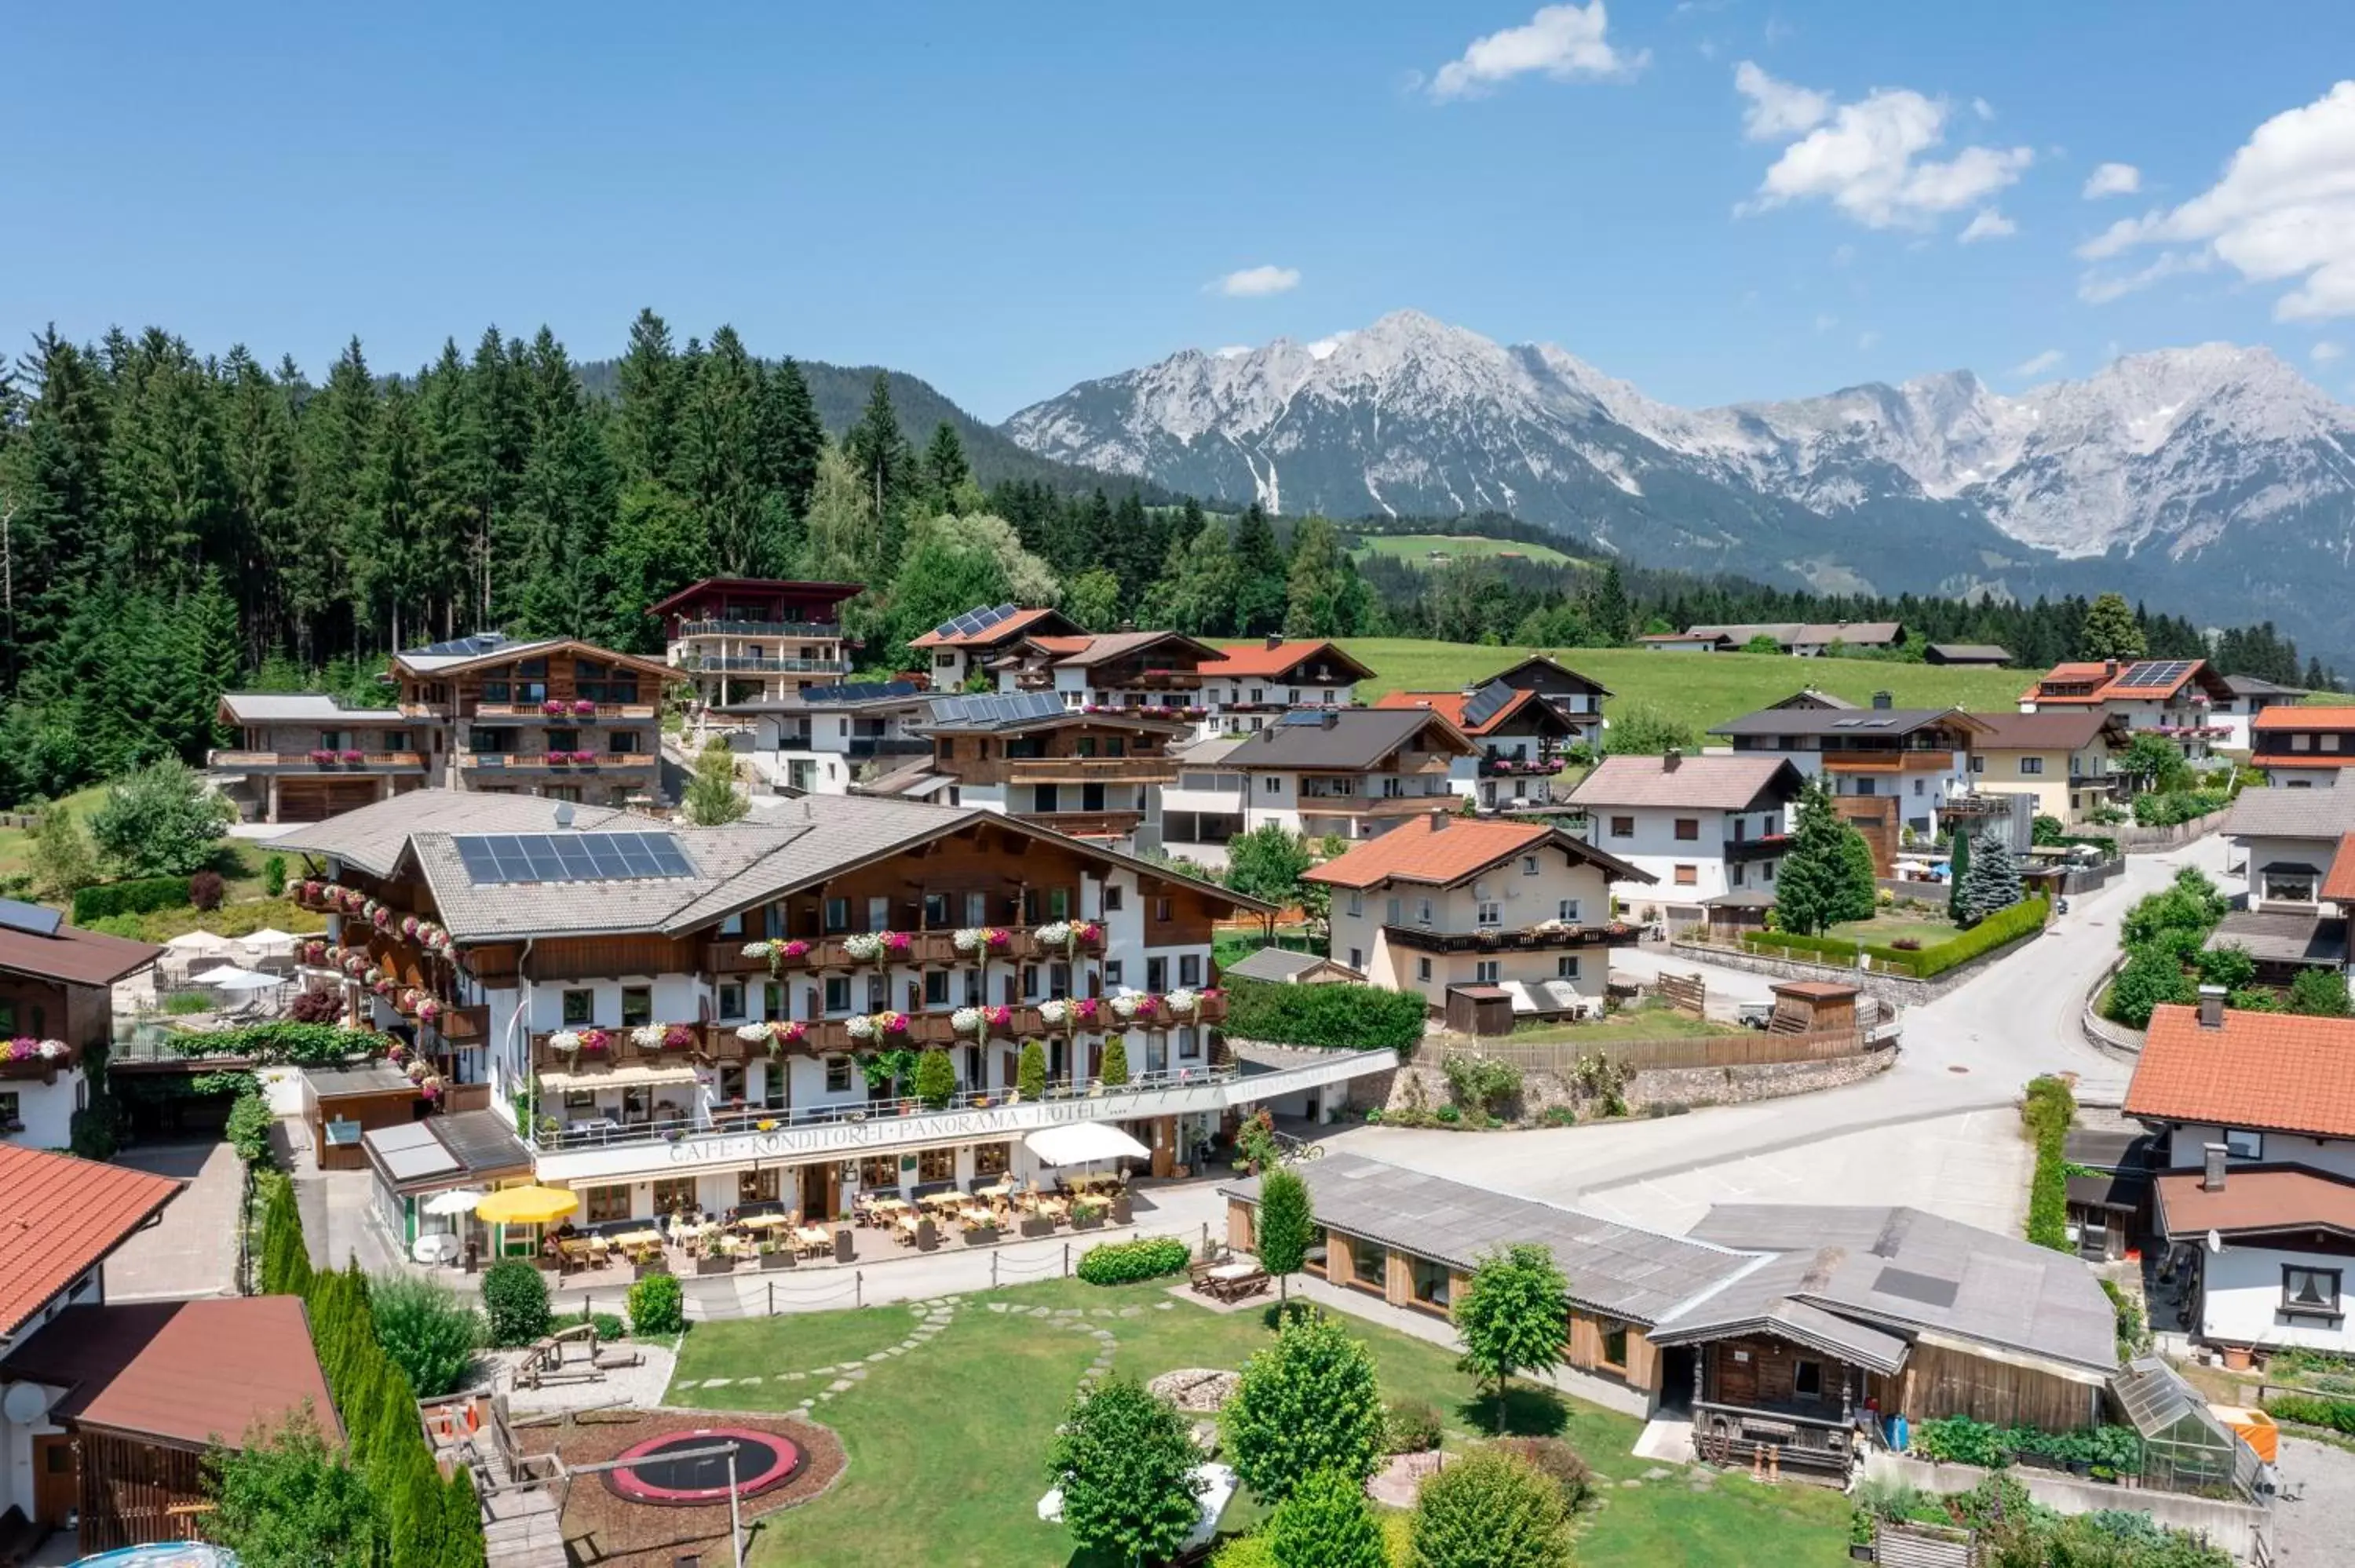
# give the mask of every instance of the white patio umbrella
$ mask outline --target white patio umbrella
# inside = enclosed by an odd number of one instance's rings
[[[1054,1166],[1079,1164],[1124,1157],[1150,1159],[1151,1150],[1109,1122],[1090,1122],[1047,1128],[1026,1136],[1026,1147],[1044,1164]]]
[[[234,945],[230,939],[208,930],[197,929],[170,938],[164,945],[167,948],[185,954],[218,953],[226,952]]]
[[[483,1190],[462,1188],[441,1192],[427,1200],[423,1206],[425,1213],[439,1217],[444,1217],[470,1213],[487,1194]]]
[[[289,983],[286,977],[261,972],[229,964],[192,976],[192,983],[218,991],[245,991],[282,986]]]
[[[283,956],[291,953],[297,938],[293,934],[271,927],[263,927],[236,939],[236,945],[257,956]]]

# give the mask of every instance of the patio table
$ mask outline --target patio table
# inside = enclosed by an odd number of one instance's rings
[[[1257,1264],[1237,1262],[1216,1266],[1207,1271],[1209,1277],[1223,1280],[1236,1280],[1249,1277],[1260,1269]]]
[[[766,1230],[787,1226],[792,1223],[789,1216],[777,1213],[763,1213],[748,1217],[740,1221],[741,1227],[750,1230]]]
[[[888,1216],[912,1207],[907,1201],[897,1197],[879,1197],[869,1200],[870,1207],[878,1213]]]
[[[832,1236],[825,1226],[802,1226],[793,1233],[797,1248],[806,1252],[832,1250]]]
[[[614,1246],[625,1249],[643,1247],[658,1247],[663,1245],[664,1238],[659,1231],[649,1228],[614,1234],[610,1239]]]

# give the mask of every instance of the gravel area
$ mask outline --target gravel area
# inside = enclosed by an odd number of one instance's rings
[[[2349,1562],[2350,1542],[2355,1542],[2355,1452],[2285,1434],[2281,1438],[2279,1465],[2284,1494],[2276,1503],[2275,1563],[2280,1568],[2319,1568]]]
[[[613,1407],[650,1408],[662,1404],[677,1361],[675,1344],[666,1341],[645,1342],[627,1339],[604,1349],[639,1351],[643,1362],[635,1367],[609,1370],[599,1379],[547,1383],[538,1389],[515,1387],[514,1372],[526,1354],[521,1351],[495,1351],[483,1358],[492,1373],[494,1389],[509,1395],[511,1408],[517,1415]]]
[[[833,1430],[816,1423],[767,1414],[749,1414],[698,1410],[657,1412],[615,1419],[591,1415],[517,1435],[527,1451],[542,1452],[551,1446],[574,1465],[611,1459],[647,1437],[722,1425],[784,1436],[801,1447],[805,1466],[790,1482],[741,1502],[741,1514],[748,1527],[765,1515],[822,1495],[841,1474],[846,1457]],[[728,1506],[655,1506],[615,1498],[599,1477],[582,1477],[572,1484],[562,1517],[562,1530],[573,1562],[666,1568],[699,1554],[705,1563],[728,1563]]]

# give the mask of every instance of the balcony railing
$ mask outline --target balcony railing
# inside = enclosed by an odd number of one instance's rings
[[[659,761],[654,753],[598,753],[582,751],[533,754],[518,753],[464,753],[459,759],[464,771],[507,771],[613,772],[654,768]]]
[[[1561,758],[1500,756],[1492,754],[1481,757],[1478,765],[1478,775],[1485,778],[1500,777],[1551,776],[1561,773],[1566,765]]]
[[[1071,782],[1076,783],[1169,783],[1176,778],[1177,763],[1173,758],[1101,758],[1064,757],[1057,758],[1012,759],[1007,766],[1010,781],[1016,784]]]
[[[852,662],[845,659],[816,659],[766,657],[749,655],[692,655],[683,668],[704,673],[816,673],[837,674],[847,673],[853,668]]]
[[[681,622],[677,634],[680,640],[706,637],[767,637],[835,641],[845,636],[845,629],[837,623],[807,621],[709,620]]]
[[[1625,924],[1595,926],[1547,922],[1526,927],[1490,927],[1467,931],[1445,931],[1416,925],[1386,924],[1381,927],[1388,939],[1413,950],[1434,953],[1529,951],[1540,952],[1632,945],[1637,938],[1636,927]]]
[[[1742,1462],[1764,1449],[1774,1448],[1784,1466],[1846,1471],[1851,1460],[1852,1425],[1830,1417],[1738,1405],[1712,1400],[1700,1400],[1693,1403],[1693,1436],[1701,1457],[1721,1464]]]
[[[1121,811],[1071,811],[1010,813],[1019,821],[1046,828],[1067,836],[1082,838],[1124,837],[1134,832],[1146,821],[1143,810]]]
[[[584,709],[574,702],[558,700],[558,706],[553,712],[544,704],[478,704],[469,717],[479,722],[542,722],[559,726],[620,722],[650,722],[658,715],[655,705],[645,704],[593,704]]]
[[[905,736],[857,736],[846,742],[845,755],[853,761],[925,756],[931,756],[935,748],[929,740]]]
[[[1945,771],[1953,768],[1955,753],[1945,748],[1907,748],[1884,750],[1849,750],[1828,749],[1819,753],[1825,768],[1851,772]]]
[[[1775,834],[1754,839],[1725,840],[1722,845],[1722,855],[1727,863],[1742,863],[1774,858],[1787,853],[1791,843],[1788,835]]]
[[[1302,815],[1341,815],[1383,817],[1416,816],[1436,809],[1453,812],[1461,798],[1451,791],[1438,790],[1423,795],[1374,796],[1353,795],[1302,796],[1297,808]]]
[[[746,948],[773,939],[741,936],[714,938],[705,944],[703,968],[713,973],[774,973],[778,975],[867,969],[971,967],[988,961],[1031,961],[1085,959],[1102,953],[1102,924],[1096,921],[1097,941],[1050,947],[1039,940],[1035,927],[999,926],[986,927],[1006,933],[1004,944],[985,950],[958,950],[952,929],[900,931],[908,945],[886,958],[856,958],[847,948],[853,934],[836,934],[820,938],[773,938],[781,949],[773,964],[770,953],[746,954]]]
[[[307,752],[279,752],[218,749],[208,753],[208,767],[223,769],[282,769],[313,772],[370,772],[421,770],[426,764],[422,755],[414,751],[372,752],[355,749],[332,751],[323,749]]]

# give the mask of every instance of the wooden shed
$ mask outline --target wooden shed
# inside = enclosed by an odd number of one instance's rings
[[[1447,990],[1446,1027],[1458,1033],[1480,1035],[1509,1034],[1514,1027],[1512,998],[1503,988],[1494,985],[1453,985]]]
[[[368,1166],[361,1139],[367,1131],[404,1125],[426,1114],[431,1105],[402,1071],[381,1060],[341,1067],[305,1067],[302,1075],[302,1113],[324,1170],[362,1170]]]
[[[1775,983],[1770,989],[1774,998],[1773,1028],[1779,1033],[1826,1033],[1855,1029],[1860,987],[1851,982],[1808,980]]]

